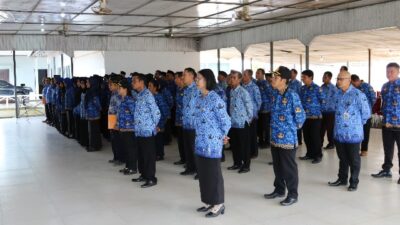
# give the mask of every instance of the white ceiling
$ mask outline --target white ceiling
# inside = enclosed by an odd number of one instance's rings
[[[0,34],[20,34],[57,35],[59,30],[63,30],[63,25],[67,24],[67,35],[131,36],[154,37],[163,36],[173,27],[174,37],[200,37],[257,26],[340,10],[365,6],[390,1],[388,0],[263,0],[248,0],[250,14],[253,20],[246,22],[238,20],[232,21],[233,12],[243,9],[244,4],[242,0],[108,0],[108,7],[113,11],[111,15],[95,15],[90,8],[98,4],[98,0],[0,0],[0,10],[10,15],[9,19],[0,24]],[[63,18],[60,13],[66,14]],[[44,26],[40,25],[43,20]],[[61,3],[66,3],[63,7]]]

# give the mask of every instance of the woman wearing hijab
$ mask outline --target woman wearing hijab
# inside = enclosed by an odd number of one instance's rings
[[[96,151],[100,150],[102,145],[101,132],[101,126],[100,122],[101,116],[101,109],[100,96],[99,98],[100,92],[100,87],[99,78],[93,75],[87,82],[88,90],[85,96],[85,102],[86,117],[88,121],[88,141],[89,139],[88,147],[88,151]]]

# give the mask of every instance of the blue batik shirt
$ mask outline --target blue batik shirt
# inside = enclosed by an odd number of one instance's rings
[[[199,96],[200,92],[197,88],[194,82],[193,83],[186,87],[185,87],[183,99],[183,111],[182,109],[183,115],[183,128],[186,129],[194,129],[193,120],[193,116],[194,104],[196,100]]]
[[[299,95],[300,95],[300,90],[302,86],[302,85],[301,81],[300,81],[296,79],[292,80],[290,80],[289,83],[288,88],[294,91]]]
[[[85,97],[86,93],[82,92],[81,97],[81,99],[79,107],[80,118],[83,120],[84,120],[88,119],[86,117],[85,100]]]
[[[221,88],[223,87],[217,86],[216,87],[214,90],[218,95],[225,103],[226,105],[227,101],[227,97],[225,91],[225,89]]]
[[[321,87],[323,96],[325,96],[321,103],[321,109],[322,113],[331,113],[335,112],[335,100],[336,94],[338,90],[332,83],[328,83],[330,84],[323,84]]]
[[[195,137],[195,154],[203,157],[210,158],[221,158],[222,154],[223,140],[225,136],[227,136],[229,130],[231,126],[231,121],[227,113],[225,103],[219,96],[215,91],[211,91],[205,96],[200,96],[197,100],[195,104],[194,115],[194,124],[196,136]]]
[[[167,119],[170,118],[170,109],[164,97],[159,93],[158,93],[154,95],[154,96],[156,103],[160,111],[161,115],[160,114],[160,119],[157,126],[159,128],[162,130],[164,130]]]
[[[234,89],[233,88],[230,92],[230,104],[229,115],[231,116],[232,126],[234,128],[244,128],[246,123],[246,121],[249,126],[254,116],[253,113],[253,104],[249,93],[240,85]]]
[[[322,90],[319,86],[314,83],[313,83],[309,86],[303,85],[300,90],[300,97],[304,110],[305,110],[307,119],[315,119],[322,118],[321,109],[321,104],[323,100],[325,100]]]
[[[184,88],[178,88],[176,94],[176,108],[175,121],[175,125],[178,126],[182,126],[182,122],[183,112],[182,114],[183,104]]]
[[[53,104],[53,87],[54,86],[50,85],[49,86],[46,93],[46,99],[47,103]]]
[[[394,128],[399,129],[400,127],[400,79],[398,79],[393,82],[388,82],[383,85],[381,91],[382,101],[382,105],[383,125],[388,128]]]
[[[174,99],[171,93],[168,88],[163,88],[160,94],[163,96],[167,104],[170,110],[172,108],[174,103]]]
[[[134,124],[135,100],[130,96],[125,96],[123,99],[120,95],[120,97],[118,100],[118,104],[114,106],[115,108],[115,112],[117,116],[117,125],[118,129],[130,130],[134,131],[135,122]]]
[[[122,99],[120,95],[119,95],[117,91],[115,91],[111,93],[111,95],[109,104],[108,113],[109,115],[113,115],[117,114],[117,110]],[[134,100],[134,97],[130,96],[133,100]]]
[[[100,118],[100,114],[102,107],[101,108],[100,98],[97,96],[93,96],[95,97],[91,98],[87,104],[86,111],[86,116],[88,120],[95,120]]]
[[[297,130],[301,128],[306,118],[306,115],[299,97],[297,93],[291,89],[287,88],[283,94],[276,90],[273,91],[273,96],[271,112],[271,145],[277,147],[285,149],[295,149],[298,143],[297,134]]]
[[[262,102],[260,111],[265,113],[271,111],[271,103],[273,95],[272,92],[273,92],[273,88],[272,87],[267,80],[258,80],[257,82],[257,86],[258,86],[260,91]]]
[[[228,86],[226,81],[222,81],[224,82],[220,82],[216,85],[219,87],[223,89],[223,90],[227,90],[226,89]]]
[[[65,95],[65,109],[68,110],[72,110],[74,108],[75,104],[75,91],[74,87],[71,86],[67,88]]]
[[[42,91],[42,98],[44,98],[46,102],[47,103],[48,103],[47,94],[47,93],[49,89],[49,85],[45,85]]]
[[[247,90],[248,94],[249,93],[252,100],[253,106],[253,119],[257,119],[258,117],[258,113],[261,107],[262,102],[261,97],[260,91],[258,87],[253,80],[250,83],[241,85]]]
[[[363,82],[362,82],[359,88],[366,96],[368,100],[368,103],[370,107],[372,113],[372,108],[376,101],[376,94],[373,88],[370,84]]]
[[[341,143],[360,143],[364,140],[363,126],[366,122],[371,116],[371,111],[368,104],[368,101],[364,93],[354,87],[351,84],[349,88],[345,93],[341,89],[337,93],[336,102],[335,106],[336,110],[335,115],[334,138],[337,141]]]
[[[156,135],[156,128],[161,116],[160,110],[159,109],[151,92],[146,88],[138,93],[136,101],[135,111],[134,115],[135,121],[135,135],[139,137],[150,137]]]

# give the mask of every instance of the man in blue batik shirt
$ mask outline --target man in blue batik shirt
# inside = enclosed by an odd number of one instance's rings
[[[183,141],[183,132],[182,123],[183,123],[182,119],[183,113],[182,115],[183,106],[184,86],[183,77],[183,73],[178,71],[175,75],[175,82],[177,86],[176,94],[175,99],[176,110],[175,115],[175,124],[177,131],[177,141],[180,158],[180,160],[175,162],[174,161],[174,165],[182,165],[186,163],[185,156],[184,146]]]
[[[262,148],[266,148],[270,147],[270,116],[272,96],[272,92],[273,90],[271,85],[265,78],[265,70],[261,68],[256,71],[257,86],[259,87],[262,101],[261,108],[259,113],[258,128],[258,134],[259,146]]]
[[[300,92],[300,96],[304,109],[306,113],[306,120],[303,126],[303,132],[305,144],[307,149],[307,153],[304,157],[300,157],[301,160],[313,160],[312,163],[315,164],[320,163],[322,159],[321,137],[320,135],[322,114],[321,111],[321,104],[324,98],[321,88],[313,82],[314,75],[313,71],[309,70],[302,71],[302,80],[305,85],[301,88]]]
[[[326,71],[323,76],[323,84],[321,87],[323,95],[326,96],[322,101],[321,106],[322,115],[321,132],[320,131],[321,139],[321,146],[323,146],[324,138],[326,132],[327,134],[328,143],[325,149],[333,149],[335,145],[334,146],[333,131],[334,127],[335,109],[335,99],[336,93],[338,89],[331,83],[332,76],[332,72]]]
[[[374,90],[371,85],[360,80],[360,79],[357,75],[353,74],[352,76],[351,74],[351,82],[353,86],[357,88],[365,94],[368,100],[368,101],[370,108],[371,114],[372,112],[372,108],[376,101],[376,94]],[[361,144],[361,156],[367,156],[368,150],[368,146],[370,134],[371,122],[371,117],[364,125],[364,139]]]
[[[281,66],[278,70],[274,72],[274,77],[272,83],[274,90],[271,112],[271,149],[275,179],[274,183],[275,189],[272,193],[263,195],[267,199],[272,199],[285,196],[286,188],[288,192],[286,199],[280,202],[281,205],[288,206],[297,202],[298,198],[298,185],[299,181],[297,165],[295,160],[298,143],[297,136],[297,129],[303,125],[306,116],[298,95],[294,90],[288,88],[288,84],[290,77],[290,72],[288,68]]]
[[[134,130],[137,142],[138,157],[140,177],[132,180],[134,182],[146,182],[140,187],[145,188],[151,187],[157,184],[157,178],[155,177],[156,169],[156,141],[157,125],[160,119],[161,114],[153,96],[147,88],[147,79],[145,75],[141,74],[133,77],[133,86],[138,93],[135,106],[134,119]]]
[[[193,122],[193,115],[196,99],[200,96],[200,92],[197,88],[195,83],[196,73],[194,69],[190,68],[186,68],[183,73],[183,81],[185,85],[183,100],[183,105],[182,109],[183,117],[182,115],[183,121],[183,140],[185,153],[186,165],[186,170],[180,173],[182,175],[194,175],[196,172],[196,168],[194,156],[195,138],[195,130]],[[195,180],[197,177],[195,175]]]
[[[230,78],[230,85],[231,89],[230,94],[229,114],[231,117],[232,126],[231,131],[231,139],[232,153],[234,165],[228,168],[228,170],[238,170],[239,168],[239,173],[246,173],[250,171],[251,156],[250,145],[250,126],[251,122],[254,117],[253,103],[250,94],[240,85],[242,80],[242,74],[237,71],[231,71]]]
[[[388,63],[386,70],[386,75],[388,82],[384,84],[381,90],[382,100],[382,106],[383,122],[382,133],[384,152],[384,163],[382,166],[382,170],[376,174],[371,174],[375,178],[392,178],[391,168],[393,167],[394,145],[396,142],[398,151],[399,169],[400,167],[400,109],[400,105],[398,101],[400,98],[400,88],[399,69],[400,67],[398,63]],[[400,184],[400,178],[397,183]]]
[[[250,95],[253,105],[253,116],[252,120],[250,124],[250,144],[251,156],[254,158],[258,156],[257,130],[258,116],[259,111],[262,103],[261,96],[259,88],[253,80],[252,75],[253,77],[253,71],[250,69],[248,69],[244,71],[243,76],[242,83],[243,81],[243,88],[245,88]]]
[[[348,191],[356,191],[359,183],[359,176],[361,165],[361,160],[359,152],[361,143],[364,137],[363,130],[363,126],[371,116],[371,111],[366,96],[362,92],[351,85],[351,76],[349,72],[345,71],[339,73],[337,80],[337,84],[340,89],[337,93],[335,107],[335,121],[334,136],[337,152],[339,159],[339,170],[338,179],[334,182],[329,182],[329,186],[336,186],[347,185],[348,173],[350,166],[350,175]]]
[[[291,77],[289,83],[288,88],[294,91],[300,96],[300,90],[302,86],[302,85],[301,81],[297,80],[298,71],[296,69],[292,69],[291,72]],[[302,128],[298,129],[297,133],[299,145],[302,145]]]

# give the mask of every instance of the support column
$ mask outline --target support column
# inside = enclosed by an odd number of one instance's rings
[[[217,70],[218,74],[220,70],[221,70],[220,59],[220,50],[218,47],[217,52],[217,56],[218,60],[217,64],[218,72]]]
[[[64,78],[64,57],[62,52],[61,55],[61,77]]]
[[[371,49],[368,49],[368,83],[371,84]]]
[[[14,83],[14,89],[15,105],[15,112],[16,118],[19,118],[19,102],[17,96],[17,84],[16,67],[16,53],[14,49],[13,51],[13,67]]]
[[[241,70],[242,74],[244,70],[244,61],[245,59],[244,52],[241,52],[241,62],[242,66],[241,64],[242,72]]]
[[[274,62],[274,43],[272,42],[270,42],[270,72],[272,73],[274,70],[274,64],[273,66]]]
[[[303,69],[302,70],[303,67],[302,63],[303,65],[303,58],[301,53],[300,55],[300,71],[299,72],[301,73]]]
[[[304,46],[306,47],[305,52],[305,69],[308,70],[309,68],[310,63],[309,52],[309,47],[308,45]]]
[[[74,58],[72,55],[71,60],[71,79],[74,75],[74,67],[73,58]]]

